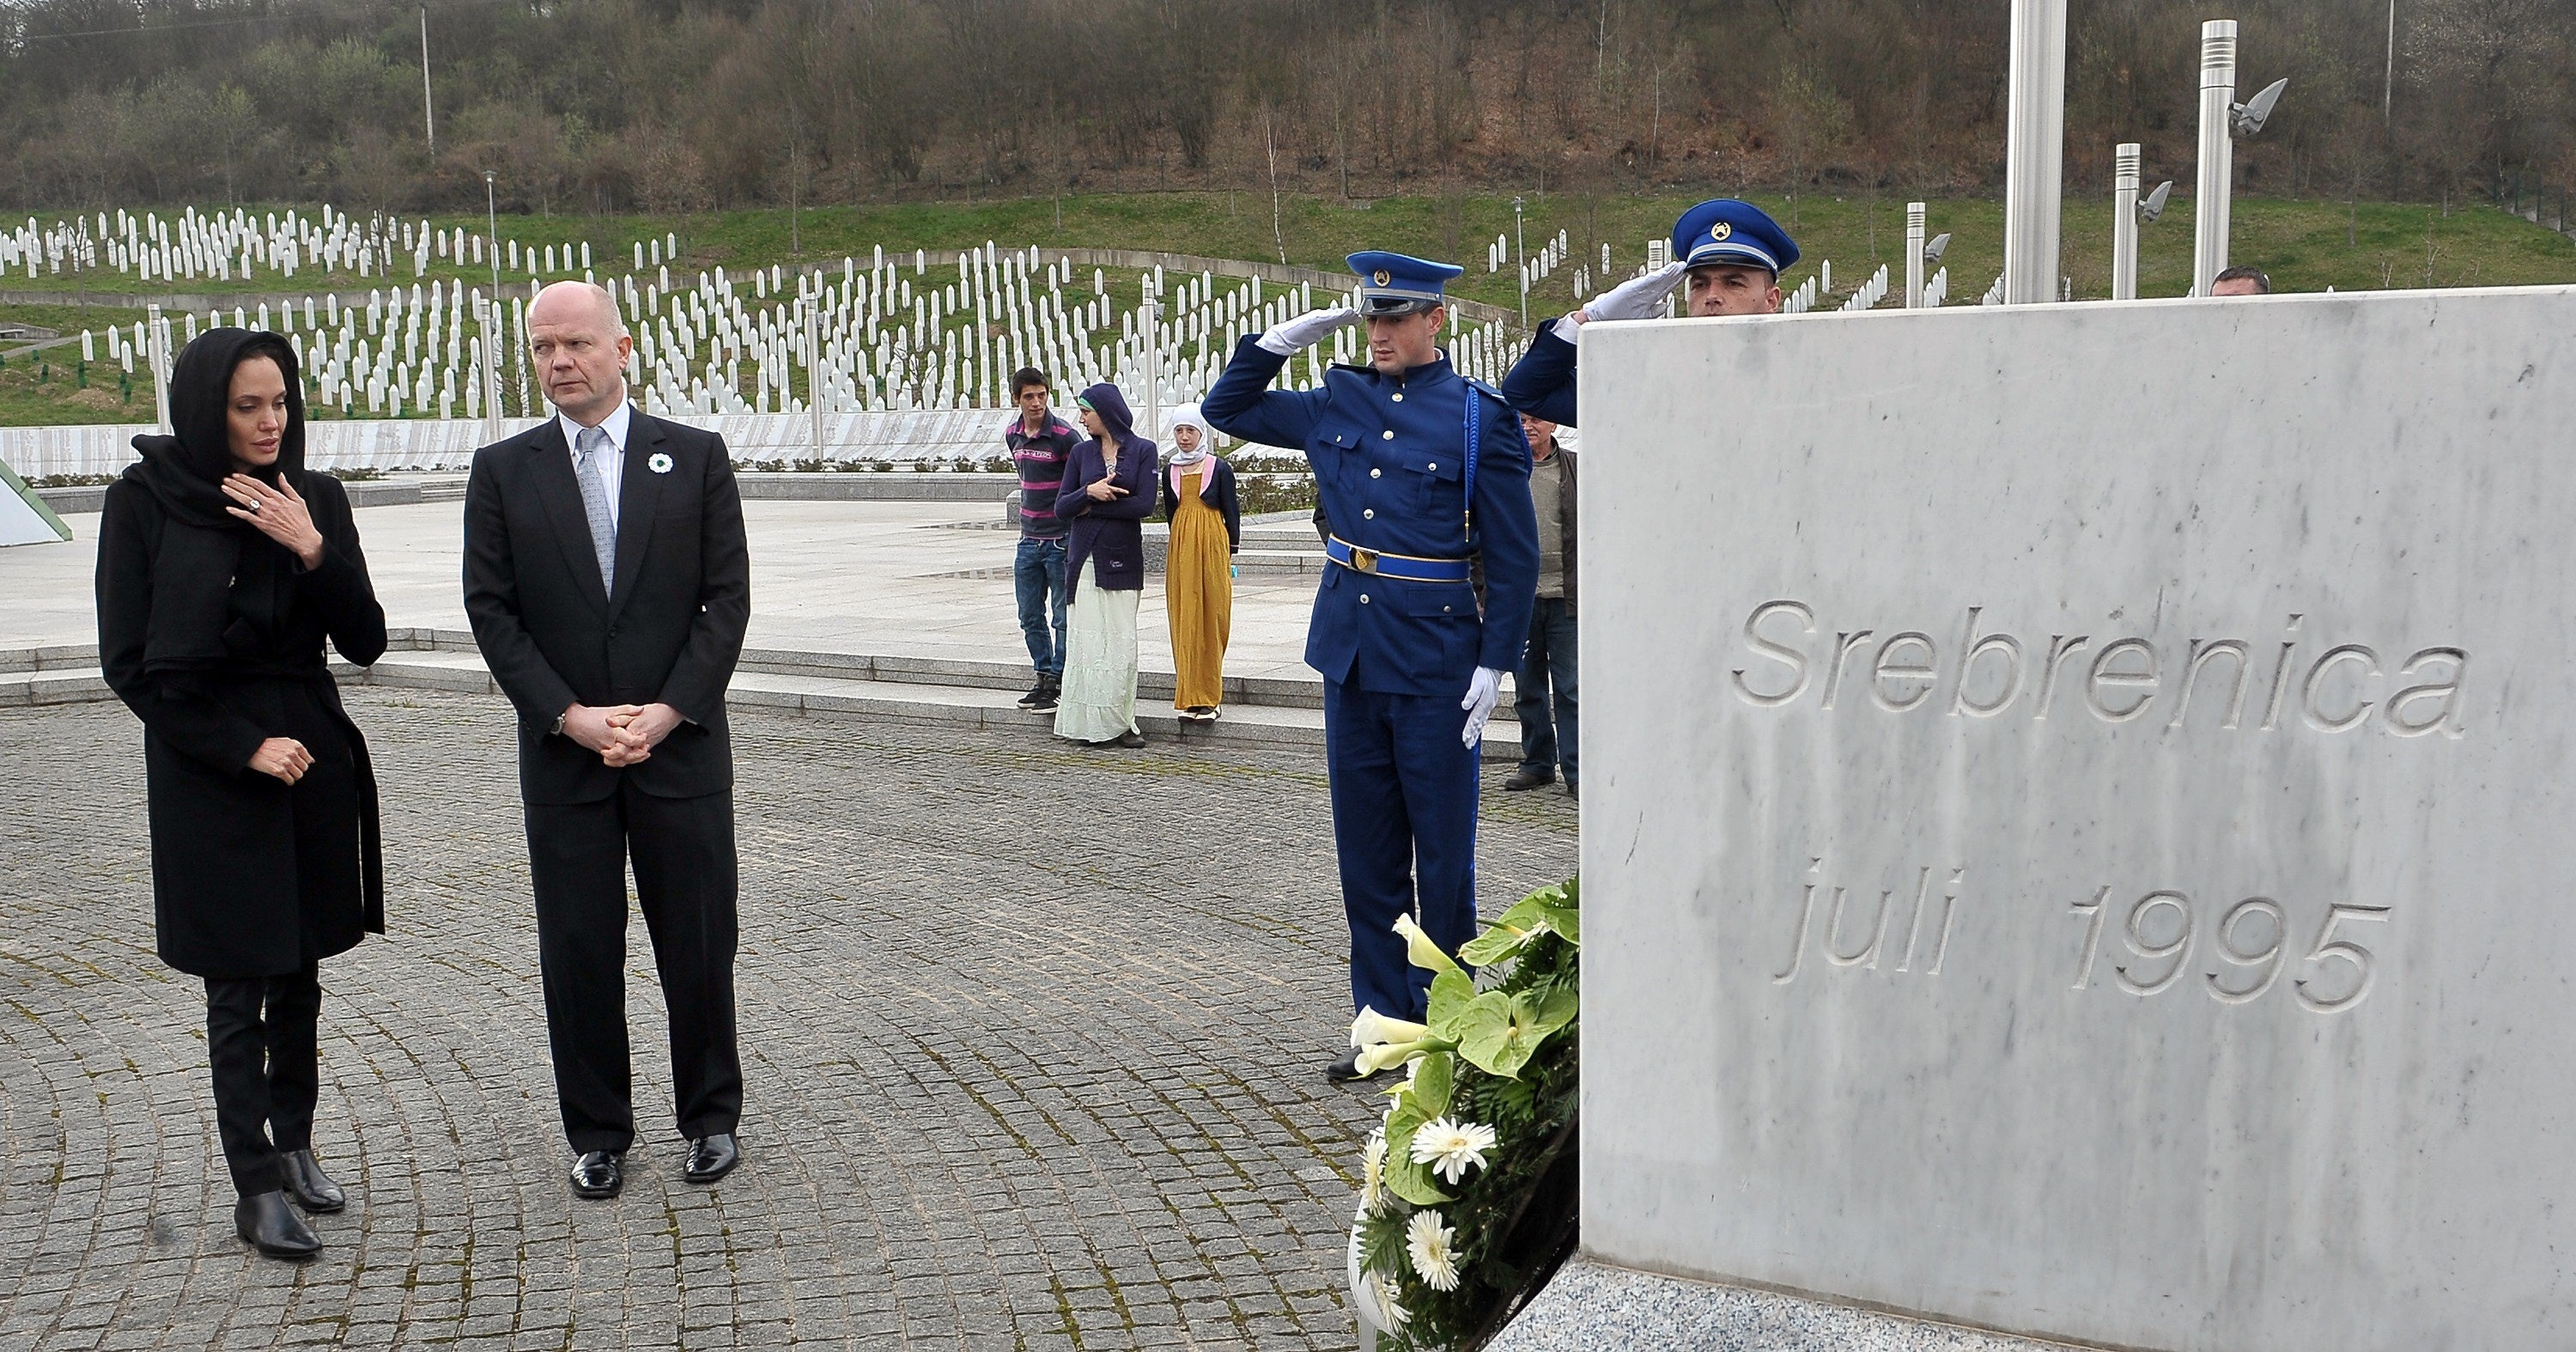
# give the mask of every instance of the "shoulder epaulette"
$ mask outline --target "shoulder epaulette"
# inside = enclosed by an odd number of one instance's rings
[[[1498,388],[1479,378],[1461,376],[1465,383],[1472,388],[1484,394],[1498,403],[1506,402],[1503,395]]]

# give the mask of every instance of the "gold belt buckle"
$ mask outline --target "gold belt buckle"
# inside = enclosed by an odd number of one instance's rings
[[[1352,545],[1350,549],[1353,568],[1365,574],[1375,574],[1378,570],[1379,552]]]

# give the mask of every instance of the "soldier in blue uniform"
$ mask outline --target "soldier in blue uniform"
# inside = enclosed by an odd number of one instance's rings
[[[1543,325],[1529,350],[1504,378],[1501,389],[1513,409],[1566,426],[1577,426],[1577,342],[1582,324],[1661,316],[1666,297],[1686,279],[1685,314],[1694,317],[1779,313],[1782,303],[1778,275],[1798,260],[1801,251],[1787,233],[1757,206],[1737,199],[1713,199],[1691,208],[1678,219],[1672,233],[1673,262],[1615,287],[1576,311]]]
[[[1526,439],[1498,391],[1458,375],[1435,343],[1447,316],[1443,286],[1462,269],[1386,252],[1359,252],[1347,261],[1360,278],[1359,307],[1315,311],[1244,340],[1200,407],[1215,429],[1252,442],[1306,450],[1331,532],[1304,658],[1324,676],[1328,767],[1340,875],[1352,937],[1353,1007],[1416,1021],[1424,1016],[1429,975],[1410,966],[1393,922],[1411,913],[1431,939],[1451,953],[1476,934],[1474,867],[1480,741],[1502,674],[1516,666],[1526,640],[1539,562]],[[1365,319],[1369,362],[1331,367],[1321,388],[1300,392],[1267,389],[1291,356],[1346,324]],[[1347,1053],[1327,1070],[1336,1081],[1357,1076]]]

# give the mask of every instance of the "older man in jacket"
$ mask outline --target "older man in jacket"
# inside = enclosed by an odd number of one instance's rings
[[[721,437],[649,416],[629,404],[622,374],[633,345],[613,297],[597,286],[567,282],[545,288],[528,313],[529,354],[558,416],[475,454],[465,517],[465,607],[491,673],[518,712],[519,758],[547,1020],[562,1122],[576,1157],[570,1186],[582,1198],[615,1197],[634,1130],[623,984],[629,860],[666,1000],[679,1131],[690,1140],[684,1177],[710,1184],[735,1167],[742,1092],[733,992],[738,880],[725,693],[744,639],[750,609],[747,546],[737,486]]]

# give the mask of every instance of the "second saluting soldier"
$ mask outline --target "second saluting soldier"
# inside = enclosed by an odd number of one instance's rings
[[[1426,1010],[1428,974],[1411,967],[1394,922],[1409,913],[1442,949],[1452,952],[1476,934],[1475,849],[1480,740],[1503,674],[1517,665],[1528,631],[1538,565],[1528,449],[1518,422],[1492,388],[1459,376],[1436,344],[1447,315],[1443,286],[1463,270],[1398,254],[1364,251],[1347,259],[1360,278],[1359,307],[1316,311],[1244,340],[1201,406],[1213,428],[1250,442],[1305,449],[1331,533],[1304,658],[1324,676],[1328,770],[1340,876],[1351,933],[1353,1007],[1418,1021]],[[1368,327],[1368,364],[1332,367],[1317,390],[1267,389],[1293,354],[1361,318]],[[1353,1055],[1344,1054],[1326,1072],[1337,1081],[1358,1077]]]

